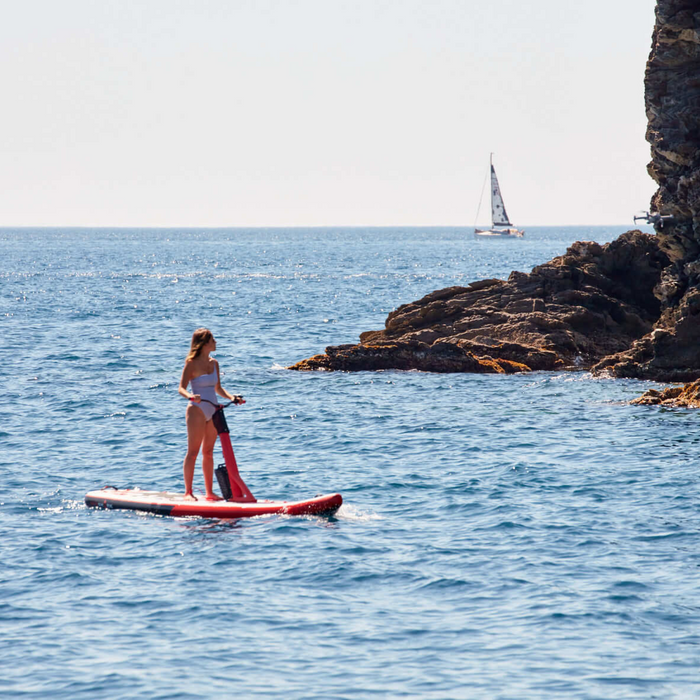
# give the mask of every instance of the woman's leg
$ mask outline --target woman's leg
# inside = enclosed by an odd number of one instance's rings
[[[188,441],[187,452],[183,464],[183,470],[185,485],[185,496],[195,500],[192,490],[195,465],[199,450],[202,444],[207,424],[203,411],[197,406],[193,404],[187,407],[186,418]]]
[[[203,472],[205,485],[206,496],[207,500],[222,500],[213,491],[213,473],[214,469],[213,450],[218,435],[212,419],[206,425],[202,445]]]

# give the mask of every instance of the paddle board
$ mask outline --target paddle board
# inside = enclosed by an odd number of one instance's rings
[[[342,496],[338,494],[323,495],[301,501],[275,501],[263,500],[254,502],[206,501],[202,495],[195,501],[185,499],[183,494],[167,492],[146,491],[139,489],[119,489],[108,487],[86,493],[85,500],[86,506],[110,509],[127,509],[171,516],[199,516],[209,518],[240,518],[271,514],[299,515],[316,514],[332,514],[342,505]]]

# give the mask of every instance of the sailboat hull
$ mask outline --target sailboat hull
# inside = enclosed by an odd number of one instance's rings
[[[474,233],[476,236],[491,237],[524,237],[524,231],[510,226],[509,228],[497,229],[496,228],[485,230],[475,228]]]

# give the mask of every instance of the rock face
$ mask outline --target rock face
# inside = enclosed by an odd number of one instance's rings
[[[700,6],[696,0],[658,0],[652,46],[645,77],[645,99],[648,121],[647,140],[651,143],[652,160],[648,167],[649,173],[660,186],[651,201],[651,210],[665,217],[672,217],[670,222],[659,222],[656,226],[659,244],[672,261],[653,291],[662,305],[662,313],[652,333],[637,341],[627,350],[600,363],[596,369],[608,371],[615,376],[655,379],[663,381],[688,381],[700,377],[700,240]]]
[[[652,38],[652,48],[645,75],[645,100],[648,122],[647,139],[651,145],[652,159],[648,169],[659,187],[651,202],[652,211],[674,218],[674,222],[666,225],[658,231],[661,246],[680,267],[700,258],[700,6],[696,0],[657,0],[656,23]],[[678,290],[671,290],[670,302],[686,285],[682,285]],[[687,275],[680,274],[679,278],[686,282]],[[697,271],[687,271],[697,278]]]
[[[414,369],[439,372],[511,372],[573,368],[588,368],[605,357],[626,350],[635,341],[651,331],[661,312],[661,304],[652,292],[670,261],[659,248],[656,237],[633,230],[604,246],[594,243],[575,243],[564,255],[536,268],[529,274],[513,272],[507,281],[494,279],[475,282],[466,287],[452,287],[436,291],[415,302],[401,306],[387,317],[384,330],[361,333],[359,344],[328,347],[325,353],[297,363],[290,369],[303,370],[323,369],[339,370]]]
[[[515,372],[529,369],[592,368],[593,372],[663,381],[693,381],[700,376],[700,0],[658,0],[650,55],[645,76],[645,100],[652,160],[647,169],[659,186],[650,205],[656,217],[656,238],[632,231],[609,244],[577,243],[563,256],[534,269],[530,274],[512,273],[508,280],[488,280],[436,291],[389,314],[383,330],[360,334],[360,344],[329,347],[325,353],[297,363],[291,369],[417,369],[445,372]]]

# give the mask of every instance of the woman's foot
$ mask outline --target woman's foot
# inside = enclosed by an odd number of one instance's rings
[[[192,501],[196,501],[197,499],[192,492],[186,492],[184,498],[184,500]]]
[[[206,495],[206,500],[209,501],[219,501],[224,500],[216,494],[215,493],[211,493],[211,494]]]

